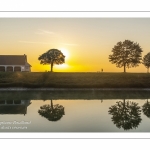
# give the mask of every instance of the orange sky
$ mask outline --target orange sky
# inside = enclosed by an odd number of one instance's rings
[[[123,41],[126,39],[139,43],[143,50],[142,57],[150,51],[149,36],[150,38],[150,18],[129,18],[131,19],[124,18],[0,18],[0,35],[1,55],[21,55],[26,54],[29,62],[32,66],[32,72],[49,71],[51,66],[47,65],[41,65],[38,60],[38,56],[50,49],[55,48],[59,49],[63,52],[66,57],[65,64],[61,65],[54,65],[54,72],[72,72],[76,71],[83,72],[95,72],[99,71],[103,68],[104,72],[123,72],[123,68],[117,68],[115,64],[111,64],[108,59],[109,54],[111,54],[111,50],[118,41]],[[148,70],[141,64],[139,67],[127,69],[127,72],[145,72]]]

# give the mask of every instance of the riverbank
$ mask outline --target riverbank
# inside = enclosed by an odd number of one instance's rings
[[[12,87],[8,88],[10,87],[6,88],[0,88],[0,91],[51,91],[49,92],[58,91],[56,92],[62,91],[66,92],[67,91],[150,91],[150,88],[26,88],[18,87],[19,88]]]
[[[52,73],[48,72],[1,72],[0,75],[0,90],[8,89],[11,90],[16,89],[21,90],[32,90],[30,89],[39,90],[51,90],[62,89],[60,90],[69,89],[74,89],[72,90],[79,89],[93,89],[105,90],[112,89],[131,89],[129,90],[136,89],[146,89],[146,90],[150,89],[150,74],[146,73],[95,73],[88,73],[90,72],[84,73],[60,73],[56,72]]]
[[[150,90],[96,90],[90,90],[92,89],[86,90],[79,90],[81,89],[73,90],[50,90],[52,91],[44,90],[35,90],[31,89],[33,90],[21,90],[19,91],[15,90],[7,91],[9,90],[1,91],[0,92],[0,103],[4,100],[11,100],[9,101],[16,100],[56,100],[81,100],[79,99],[86,100],[100,100],[117,99],[134,99],[136,100],[141,99],[145,100],[150,99]]]

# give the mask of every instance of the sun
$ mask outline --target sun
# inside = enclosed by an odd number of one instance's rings
[[[64,48],[60,48],[61,52],[64,54],[65,58],[65,60],[68,60],[69,56],[69,51],[68,50]]]
[[[65,57],[65,62],[66,63],[55,66],[56,69],[60,71],[63,70],[65,70],[69,68],[68,60],[69,60],[70,55],[68,50],[64,48],[60,48],[58,49],[62,52]]]

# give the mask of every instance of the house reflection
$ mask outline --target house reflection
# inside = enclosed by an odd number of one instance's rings
[[[31,104],[30,100],[0,100],[0,113],[1,115],[6,114],[25,114],[23,115],[27,114],[27,107]]]

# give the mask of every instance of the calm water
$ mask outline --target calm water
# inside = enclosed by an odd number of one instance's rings
[[[29,91],[23,92],[16,91],[12,92],[0,92],[0,132],[150,132],[150,91],[96,91],[92,90],[90,91],[71,91],[67,92],[63,91],[46,91],[40,92],[36,91],[32,92]]]

